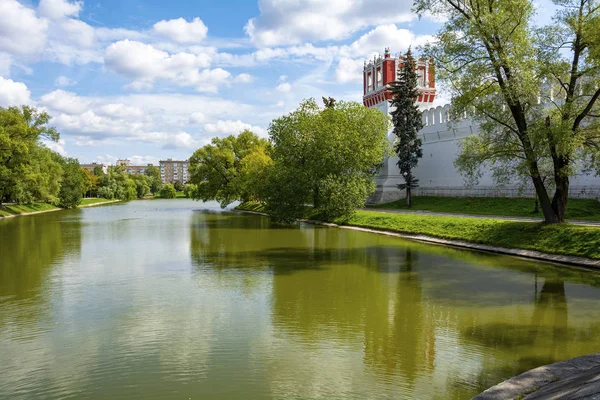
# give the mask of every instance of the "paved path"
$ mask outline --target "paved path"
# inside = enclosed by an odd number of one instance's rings
[[[512,378],[497,385],[476,396],[471,400],[493,400],[508,399],[541,400],[559,399],[572,400],[600,400],[600,353],[599,353],[563,361],[534,369]]]
[[[469,214],[458,213],[436,212],[421,210],[388,209],[376,208],[363,208],[362,211],[370,211],[386,213],[399,214],[425,215],[434,216],[450,216],[462,218],[496,219],[508,221],[529,222],[543,222],[543,218],[519,217],[501,216],[491,215]],[[569,220],[568,222],[575,225],[592,226],[600,227],[600,221]]]

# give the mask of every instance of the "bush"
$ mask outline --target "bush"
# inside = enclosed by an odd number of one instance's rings
[[[176,198],[176,193],[177,193],[173,185],[171,184],[166,184],[160,191],[160,196],[161,198],[172,199]]]

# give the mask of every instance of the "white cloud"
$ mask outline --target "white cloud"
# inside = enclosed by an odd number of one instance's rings
[[[34,10],[26,7],[15,0],[0,0],[0,41],[0,51],[15,55],[29,57],[35,56],[41,52],[46,44],[47,34],[47,21],[37,17]]]
[[[206,118],[203,112],[195,112],[194,113],[190,115],[189,122],[191,124],[199,124],[204,123]]]
[[[58,86],[64,87],[67,86],[72,86],[76,84],[77,82],[65,76],[59,76],[55,81],[55,85]]]
[[[0,76],[10,76],[10,72],[12,64],[12,58],[10,54],[0,52]]]
[[[231,134],[236,135],[245,130],[250,130],[260,136],[266,136],[266,130],[260,127],[251,125],[243,122],[239,120],[219,120],[214,124],[207,124],[203,127],[205,131],[211,133],[215,133],[223,135],[229,135]]]
[[[83,1],[70,2],[65,0],[40,0],[38,7],[38,12],[40,16],[50,19],[59,19],[65,17],[77,17],[83,6]]]
[[[44,145],[53,151],[63,156],[67,156],[67,152],[65,149],[65,140],[63,139],[59,139],[58,142],[48,141],[43,141]]]
[[[233,81],[235,82],[242,83],[249,83],[253,82],[254,79],[253,76],[247,73],[241,73],[235,77]]]
[[[201,41],[206,37],[208,29],[201,19],[195,18],[190,22],[189,22],[182,18],[167,20],[163,20],[157,23],[153,26],[153,30],[156,34],[161,35],[180,43],[196,43]]]
[[[152,164],[156,166],[160,165],[159,164],[160,158],[152,156],[146,156],[134,155],[126,158],[131,161],[132,165],[145,165]]]
[[[0,76],[0,106],[4,107],[11,106],[17,106],[30,103],[30,91],[24,83],[20,82],[16,82],[10,79],[6,79]]]
[[[349,54],[356,56],[359,55],[363,56],[377,52],[383,52],[385,47],[390,47],[395,52],[406,51],[409,46],[416,47],[434,41],[435,37],[431,35],[415,35],[412,31],[405,29],[400,29],[394,24],[381,25],[363,35],[349,46]]]
[[[183,52],[172,54],[154,47],[154,46],[135,41],[125,40],[111,44],[106,50],[104,58],[107,66],[117,72],[134,80],[128,87],[135,90],[142,90],[151,88],[156,80],[167,80],[179,86],[193,86],[197,91],[208,92],[217,92],[218,86],[229,84],[230,73],[220,68],[208,69],[212,58],[207,54],[196,54]]]
[[[276,90],[282,93],[287,93],[291,91],[292,87],[290,83],[286,82],[282,83],[276,87]]]
[[[39,101],[40,104],[50,109],[69,114],[76,114],[81,113],[87,110],[90,104],[89,102],[73,93],[59,89],[42,96]]]
[[[285,82],[287,80],[287,76],[285,75],[280,75],[279,77],[279,81],[281,82]]]
[[[370,26],[390,23],[407,22],[412,20],[417,16],[411,11],[413,0],[376,0],[372,1],[356,0],[313,0],[309,2],[299,2],[295,0],[259,0],[260,15],[249,20],[245,28],[246,32],[254,43],[259,46],[272,46],[344,39],[357,30]]]
[[[336,69],[335,73],[337,82],[344,83],[352,82],[355,83],[362,81],[363,65],[363,61],[359,59],[356,60],[348,58],[341,58]]]
[[[120,103],[110,103],[99,107],[97,110],[97,113],[104,116],[118,118],[131,118],[129,117],[138,118],[144,116],[143,110],[137,107],[130,106]]]

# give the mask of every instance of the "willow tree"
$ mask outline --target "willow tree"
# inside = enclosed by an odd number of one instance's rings
[[[422,116],[417,104],[419,94],[416,62],[409,47],[405,58],[403,66],[399,68],[398,80],[391,85],[392,95],[391,106],[395,109],[391,112],[393,128],[396,139],[394,149],[398,158],[397,166],[405,182],[397,186],[406,191],[406,203],[409,208],[412,204],[412,189],[418,187],[418,179],[412,174],[423,154],[421,140],[418,136],[419,131],[423,128]]]
[[[532,22],[535,11],[531,0],[415,0],[418,14],[428,12],[446,18],[436,43],[425,50],[435,59],[439,78],[446,83],[452,94],[453,113],[456,118],[467,112],[480,123],[480,133],[463,141],[455,164],[461,172],[474,181],[481,176],[481,168],[491,169],[495,177],[501,181],[525,175],[533,183],[546,223],[564,222],[569,189],[569,178],[580,170],[592,167],[600,152],[598,113],[600,51],[599,14],[599,0],[554,0],[558,10],[550,27],[535,27]],[[545,179],[544,165],[550,166],[550,179]]]

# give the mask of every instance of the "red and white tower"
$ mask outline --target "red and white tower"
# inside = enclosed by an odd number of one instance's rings
[[[363,78],[363,103],[367,108],[376,107],[383,112],[389,113],[389,100],[391,100],[391,92],[390,83],[395,81],[399,68],[403,67],[405,60],[401,56],[391,57],[389,48],[386,48],[383,59],[380,55],[375,56],[373,60],[364,63]],[[421,108],[427,108],[433,103],[436,94],[434,66],[433,60],[422,59],[417,60],[417,64],[419,79],[419,88],[420,94],[418,100],[420,104]]]

